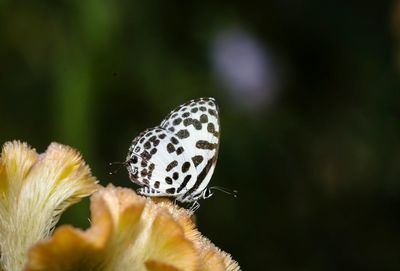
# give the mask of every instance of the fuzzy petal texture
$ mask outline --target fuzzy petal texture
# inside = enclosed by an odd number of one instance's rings
[[[50,235],[61,214],[67,207],[94,192],[97,187],[95,178],[91,175],[90,170],[84,162],[78,152],[69,147],[53,142],[44,153],[40,155],[26,144],[18,141],[4,143],[0,160],[0,240],[1,258],[0,263],[3,270],[22,270],[26,259],[27,252],[32,245]]]
[[[197,231],[190,217],[190,213],[184,209],[180,208],[168,201],[157,201],[139,196],[132,190],[124,188],[118,188],[111,185],[100,190],[91,197],[91,226],[87,231],[83,231],[66,226],[61,227],[56,230],[53,237],[34,246],[30,252],[26,271],[65,270],[109,270],[162,271],[239,270],[239,266],[228,255],[217,248]]]

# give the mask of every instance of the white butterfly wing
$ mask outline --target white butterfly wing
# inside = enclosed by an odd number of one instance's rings
[[[179,201],[188,202],[196,200],[209,183],[215,167],[218,155],[220,130],[218,112],[218,108],[213,98],[202,98],[192,100],[176,108],[164,119],[160,126],[149,129],[143,132],[133,140],[126,159],[130,180],[142,186],[141,193],[150,196],[176,196]]]
[[[180,106],[171,112],[166,119],[162,122],[160,126],[176,136],[185,150],[184,155],[188,161],[191,161],[192,165],[196,170],[196,178],[193,178],[185,184],[185,188],[180,197],[183,201],[190,201],[192,197],[196,197],[207,187],[212,175],[217,161],[219,145],[219,138],[220,130],[217,104],[213,98],[202,98],[190,101]]]

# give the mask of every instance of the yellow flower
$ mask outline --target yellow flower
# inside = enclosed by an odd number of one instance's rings
[[[75,150],[53,142],[44,154],[39,155],[25,143],[15,141],[4,144],[0,159],[0,270],[9,271],[82,270],[193,271],[216,271],[223,270],[234,271],[239,270],[238,264],[226,253],[217,248],[206,238],[199,233],[191,219],[191,213],[164,199],[152,199],[139,196],[131,189],[117,188],[111,185],[106,188],[97,185],[88,168]],[[91,199],[91,226],[86,232],[69,226],[61,226],[50,236],[61,214],[66,208],[80,199],[92,193],[98,189]]]
[[[95,178],[91,175],[90,170],[75,150],[57,143],[52,143],[45,153],[39,155],[25,143],[15,141],[4,143],[0,159],[0,250],[1,254],[0,269],[8,271],[21,270],[24,266],[29,248],[34,244],[50,235],[61,214],[67,207],[94,192],[97,187]]]
[[[30,251],[25,271],[70,270],[101,270],[126,271],[130,270],[139,271],[214,271],[225,270],[234,271],[239,270],[238,264],[226,253],[220,250],[198,232],[190,217],[190,213],[186,210],[178,207],[167,200],[154,200],[138,196],[134,191],[124,188],[118,188],[111,185],[105,188],[101,188],[91,197],[91,227],[85,231],[66,226],[59,227],[51,238],[35,245]]]

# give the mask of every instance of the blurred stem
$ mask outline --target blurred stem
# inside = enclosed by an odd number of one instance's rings
[[[86,2],[76,1],[77,18],[69,28],[79,30],[70,36],[66,36],[58,51],[58,61],[56,64],[56,79],[55,112],[55,123],[57,138],[63,142],[79,149],[83,154],[86,160],[93,161],[93,150],[95,137],[92,133],[94,120],[92,114],[94,105],[94,99],[95,77],[93,79],[94,61],[107,45],[113,30],[114,13],[108,2],[91,0]]]
[[[79,149],[84,155],[87,160],[91,160],[92,154],[93,138],[91,134],[93,121],[91,119],[92,105],[91,101],[92,87],[90,68],[86,61],[78,62],[79,57],[74,57],[61,64],[57,75],[55,104],[56,108],[55,121],[57,136],[63,142]]]
[[[79,57],[74,57],[69,59],[65,59],[60,65],[56,75],[55,110],[54,118],[55,124],[57,141],[72,146],[80,151],[86,161],[93,161],[93,154],[94,138],[92,134],[93,129],[92,125],[93,121],[91,113],[93,111],[92,104],[92,79],[89,65],[87,61],[78,62]],[[74,208],[63,216],[60,223],[74,224],[78,226],[86,226],[87,222],[85,217],[87,217],[89,203],[86,200],[78,205],[82,208]]]
[[[96,105],[94,100],[96,83],[96,78],[93,77],[96,68],[95,64],[95,60],[108,45],[114,28],[115,18],[115,13],[110,2],[104,1],[89,0],[84,2],[80,1],[73,1],[76,13],[75,21],[65,22],[66,34],[60,42],[57,53],[55,67],[55,88],[56,90],[54,98],[54,124],[56,131],[56,140],[78,149],[88,163],[94,165],[96,161],[94,154],[94,149],[96,138],[92,131],[95,131],[93,111]],[[84,219],[84,208],[77,208],[70,211],[68,216],[63,218],[67,221],[70,220],[80,223],[76,218]],[[87,202],[82,205],[88,205]]]

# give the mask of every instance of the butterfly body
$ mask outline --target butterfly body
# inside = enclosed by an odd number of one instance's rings
[[[197,204],[197,199],[210,197],[212,193],[207,187],[215,168],[218,156],[220,128],[217,104],[213,98],[202,98],[192,100],[176,108],[156,127],[148,129],[140,134],[133,140],[127,156],[126,163],[130,179],[141,187],[138,191],[141,195],[152,196],[163,196],[174,197],[181,202],[193,202]]]

